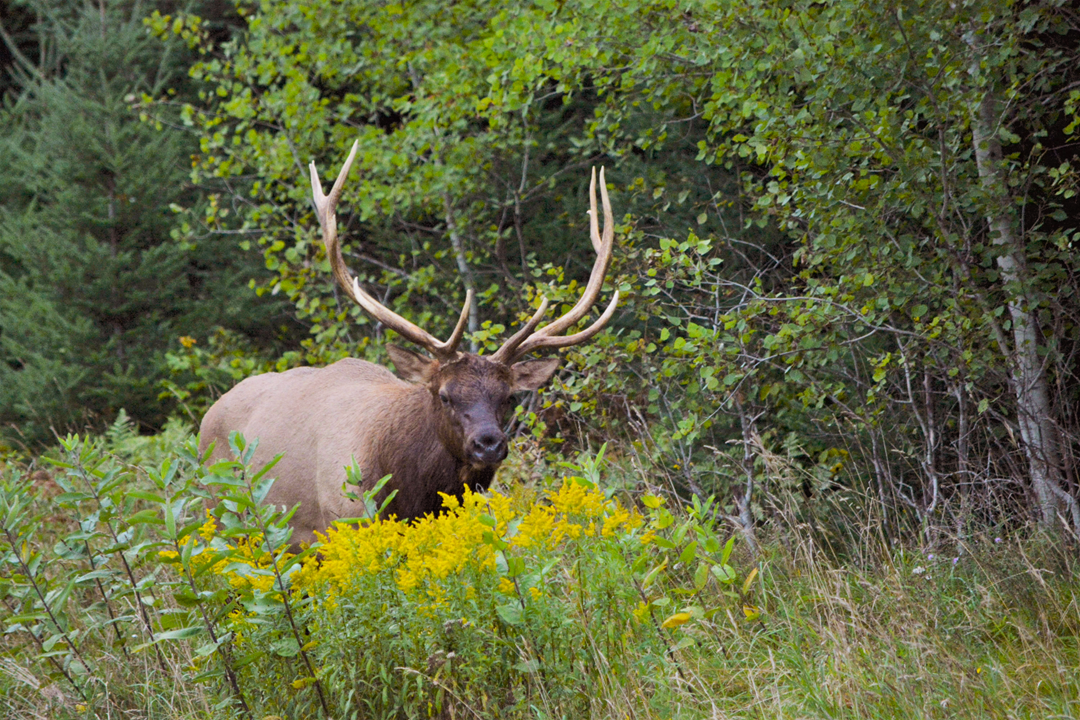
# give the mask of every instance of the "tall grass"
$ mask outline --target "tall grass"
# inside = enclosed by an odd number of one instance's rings
[[[820,553],[791,553],[775,548],[764,564],[763,594],[770,627],[742,647],[748,698],[762,717],[943,717],[1075,717],[1080,715],[1080,612],[1073,561],[1035,537],[1019,536],[1008,539],[986,539],[960,544],[961,553],[938,554],[916,546],[877,547],[878,561],[864,565],[835,563]]]
[[[168,441],[143,442],[117,430],[104,443],[68,442],[53,468],[10,461],[1,467],[5,537],[0,543],[0,716],[14,718],[420,717],[775,718],[1047,718],[1080,716],[1080,612],[1075,549],[1025,528],[951,535],[939,526],[887,534],[872,501],[837,492],[798,512],[778,508],[758,530],[759,554],[753,558],[709,503],[682,504],[641,491],[643,478],[589,456],[573,466],[537,473],[525,485],[502,476],[502,493],[473,498],[442,518],[413,526],[373,521],[330,536],[319,560],[289,557],[282,514],[261,510],[252,502],[268,488],[256,469],[243,466],[244,444],[235,447],[240,461],[203,469],[176,428]],[[205,487],[217,487],[216,523],[206,523]]]

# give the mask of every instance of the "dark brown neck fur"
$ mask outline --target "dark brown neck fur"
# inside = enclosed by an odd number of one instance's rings
[[[397,407],[389,416],[394,420],[385,427],[383,440],[378,445],[378,461],[364,477],[365,485],[373,484],[387,474],[393,475],[382,495],[396,488],[398,493],[387,509],[386,515],[395,515],[400,519],[412,519],[439,512],[444,504],[440,492],[461,498],[465,486],[486,491],[492,481],[497,467],[475,468],[465,461],[460,434],[436,405],[439,401],[425,385],[417,385],[397,400],[409,409],[408,413]]]

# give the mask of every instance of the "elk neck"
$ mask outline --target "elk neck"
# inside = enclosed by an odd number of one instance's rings
[[[378,476],[393,474],[390,487],[399,489],[399,494],[387,510],[401,518],[412,518],[439,511],[442,506],[441,492],[461,497],[464,486],[486,490],[493,479],[496,467],[476,468],[466,460],[462,431],[442,409],[437,395],[425,384],[413,384],[394,399],[386,409],[387,417],[380,445]]]

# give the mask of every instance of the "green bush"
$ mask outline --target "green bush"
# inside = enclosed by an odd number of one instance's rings
[[[479,495],[467,492],[462,501],[448,497],[446,513],[410,524],[388,521],[332,529],[320,548],[321,563],[309,562],[297,583],[317,598],[316,627],[336,630],[319,634],[317,653],[328,661],[326,679],[341,704],[337,717],[424,716],[448,711],[484,717],[527,716],[538,707],[548,717],[584,717],[618,711],[610,688],[634,688],[635,699],[666,715],[683,666],[700,664],[699,642],[713,643],[707,628],[716,613],[729,606],[736,574],[728,562],[734,541],[722,542],[695,513],[678,526],[659,498],[647,497],[648,517],[624,507],[582,476],[572,475],[547,492]]]
[[[35,494],[21,470],[11,467],[1,486],[0,598],[5,602],[4,629],[14,657],[58,684],[61,707],[89,712],[139,708],[152,716],[177,710],[167,696],[169,682],[199,688],[181,698],[186,713],[200,701],[242,715],[423,717],[449,709],[492,717],[527,716],[537,707],[554,716],[615,709],[642,701],[662,715],[684,699],[683,683],[707,688],[694,669],[708,658],[715,631],[713,618],[750,590],[756,570],[742,584],[729,561],[735,542],[716,535],[712,503],[698,504],[677,518],[659,497],[643,496],[645,514],[625,506],[599,487],[601,457],[576,465],[545,492],[523,485],[515,493],[447,499],[446,513],[410,524],[379,518],[369,491],[370,518],[331,529],[321,546],[290,553],[289,511],[260,505],[273,482],[272,466],[249,468],[254,447],[235,434],[231,440],[234,459],[205,467],[191,436],[145,468],[123,462],[100,441],[69,436],[53,463],[59,493]],[[109,443],[128,454],[153,455],[121,420],[110,432]],[[124,690],[111,689],[109,679],[134,674]]]

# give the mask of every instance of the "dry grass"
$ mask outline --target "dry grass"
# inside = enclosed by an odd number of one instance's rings
[[[709,688],[712,717],[811,718],[1070,718],[1080,716],[1080,588],[1072,558],[1044,542],[1031,538],[997,542],[952,543],[953,553],[942,557],[917,547],[859,548],[862,557],[875,556],[874,563],[832,562],[821,551],[807,552],[810,542],[792,545],[771,544],[763,564],[763,581],[755,600],[764,608],[764,627],[748,628],[733,621],[726,627],[731,655],[709,663],[706,654],[696,669],[698,684]]]

